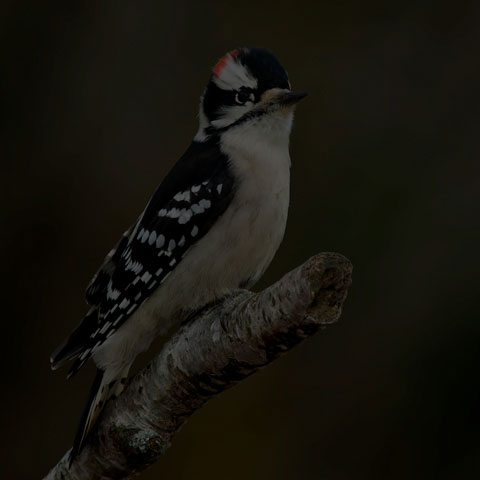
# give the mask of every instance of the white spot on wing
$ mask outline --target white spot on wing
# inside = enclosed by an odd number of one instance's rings
[[[119,308],[123,308],[121,309],[127,308],[130,304],[130,300],[128,298],[124,298],[122,301],[122,303],[120,303]]]
[[[174,200],[179,201],[190,201],[190,193],[187,189],[186,191],[177,193],[174,197]]]
[[[161,234],[161,235],[158,236],[156,240],[156,247],[158,248],[162,248],[165,243],[165,236]]]
[[[129,300],[125,298],[125,300],[124,298],[120,304],[119,303],[119,308],[124,309],[130,304],[130,300]]]
[[[147,271],[146,270],[141,278],[141,280],[145,283],[147,283],[152,277],[152,275]]]
[[[169,266],[173,267],[176,263],[177,261],[174,257],[169,264]]]
[[[204,212],[204,209],[198,204],[193,204],[191,207],[192,211],[196,214],[200,214]]]
[[[194,237],[198,234],[198,230],[199,231],[197,226],[194,226],[191,232],[191,236]]]
[[[222,190],[223,186],[223,184],[218,184],[216,189],[217,189],[218,194],[220,194]]]
[[[180,245],[180,247],[184,245],[185,243],[185,236],[182,236],[178,244],[179,247]]]
[[[116,289],[112,289],[112,287],[111,283],[110,283],[107,290],[107,298],[115,300],[118,299],[121,293],[120,291]]]
[[[135,274],[139,274],[143,269],[143,265],[137,261],[133,262],[129,262],[127,265],[126,270],[132,270]]]
[[[81,355],[79,359],[81,361],[82,361],[87,357],[91,350],[92,349],[88,349],[84,351]]]
[[[100,331],[100,334],[104,334],[110,327],[112,324],[112,322],[107,321],[103,326]]]
[[[174,250],[176,246],[176,242],[172,239],[171,239],[168,245],[168,249],[170,253],[172,251]]]
[[[152,231],[150,234],[148,241],[149,245],[153,245],[153,244],[156,240],[157,235],[155,231]]]
[[[201,186],[199,185],[195,185],[191,187],[191,189],[192,193],[196,193],[200,190]]]
[[[179,217],[178,222],[180,224],[184,224],[188,222],[192,216],[192,211],[189,209],[182,209],[181,213]]]
[[[178,218],[180,215],[180,210],[176,208],[172,208],[172,209],[168,211],[166,216],[170,218]]]

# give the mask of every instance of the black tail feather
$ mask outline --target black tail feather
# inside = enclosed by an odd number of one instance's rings
[[[69,465],[71,466],[74,459],[80,453],[87,434],[88,424],[92,415],[92,411],[91,411],[93,403],[97,397],[98,392],[101,387],[105,371],[97,368],[97,372],[93,383],[90,390],[89,395],[80,420],[69,459]]]
[[[67,375],[67,380],[68,380],[75,375],[91,356],[91,350],[84,358],[78,357],[72,365]]]
[[[87,348],[91,333],[97,328],[98,318],[98,311],[96,308],[92,308],[83,319],[71,334],[52,354],[50,359],[51,365],[54,370],[59,368],[67,362],[73,359],[83,352]]]

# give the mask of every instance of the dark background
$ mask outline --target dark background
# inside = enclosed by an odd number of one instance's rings
[[[236,46],[253,44],[272,48],[287,68],[294,87],[310,93],[298,108],[292,139],[292,201],[285,240],[259,289],[319,251],[339,251],[354,263],[354,280],[340,321],[198,411],[176,437],[167,455],[141,477],[145,479],[469,479],[480,478],[479,342],[478,271],[480,169],[479,164],[480,2],[282,1],[201,2],[182,0],[174,2],[23,2],[3,1],[0,7],[1,99],[1,193],[2,361],[0,478],[31,479],[45,475],[71,444],[93,373],[91,365],[70,382],[49,370],[48,355],[82,318],[84,288],[101,260],[145,205],[147,199],[194,136],[199,95],[217,58]]]

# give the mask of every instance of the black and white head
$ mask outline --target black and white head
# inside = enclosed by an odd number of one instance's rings
[[[246,128],[262,126],[265,130],[285,131],[287,137],[290,132],[295,104],[307,94],[302,92],[292,92],[287,73],[275,55],[268,49],[256,47],[244,47],[229,52],[218,61],[214,68],[201,100],[199,116],[200,120],[199,130],[194,140],[203,141],[212,135],[219,134],[237,127]]]

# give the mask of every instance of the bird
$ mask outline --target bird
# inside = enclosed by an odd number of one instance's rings
[[[290,168],[289,140],[296,105],[307,93],[292,90],[287,72],[273,52],[263,47],[240,47],[225,54],[214,66],[200,100],[198,129],[190,145],[163,180],[137,219],[108,254],[86,289],[86,300],[90,308],[79,325],[53,353],[50,360],[53,371],[73,360],[67,378],[72,377],[92,357],[97,371],[70,453],[70,466],[79,453],[108,399],[121,394],[131,366],[137,355],[147,349],[155,338],[166,334],[186,312],[194,312],[240,288],[249,288],[257,282],[272,260],[284,236],[289,206]]]

